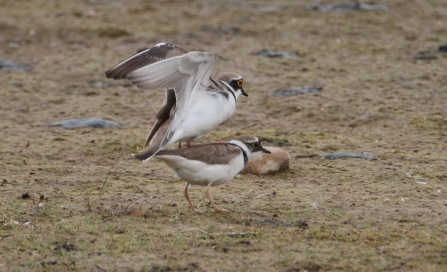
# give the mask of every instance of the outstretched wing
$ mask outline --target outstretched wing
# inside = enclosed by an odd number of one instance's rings
[[[187,51],[181,47],[177,45],[168,43],[159,43],[153,47],[136,54],[126,59],[108,70],[106,73],[107,78],[120,79],[126,79],[129,73],[146,66],[160,61],[166,59],[182,55],[187,53]]]
[[[171,138],[185,116],[184,115],[190,104],[190,100],[194,92],[206,91],[210,85],[210,76],[212,68],[218,58],[216,54],[212,53],[195,51],[187,53],[183,55],[157,62],[134,71],[128,75],[128,80],[140,88],[147,89],[174,89],[176,96],[176,109],[174,118],[164,140],[161,145],[163,147]]]

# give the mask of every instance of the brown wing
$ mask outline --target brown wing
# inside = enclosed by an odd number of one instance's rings
[[[162,43],[155,46],[134,55],[121,62],[110,69],[106,73],[107,78],[120,79],[126,79],[128,74],[138,69],[157,62],[166,59],[185,54],[187,51],[181,47],[177,45],[168,43]]]
[[[187,148],[181,148],[169,150],[161,150],[155,155],[156,159],[159,156],[168,155],[181,156],[189,160],[195,160],[204,162],[208,164],[226,164],[230,161],[235,157],[242,154],[242,150],[237,146],[225,143],[218,143],[214,144],[199,145],[193,146]]]
[[[145,150],[140,153],[135,155],[134,157],[139,160],[143,161],[149,159],[153,156],[160,150],[160,146],[162,141],[163,140],[171,122],[174,118],[168,118],[165,122],[161,124],[153,136],[153,139],[149,147]],[[158,121],[157,121],[148,137],[148,141],[150,141],[149,136],[150,138],[153,130],[154,132],[155,126],[156,126]]]
[[[156,121],[145,142],[144,147],[150,142],[156,133],[160,131],[163,135],[162,136],[164,137],[167,131],[169,124],[163,132],[159,130],[164,123],[170,118],[170,114],[176,103],[175,91],[172,89],[169,89],[165,90],[166,94],[166,101],[162,108],[160,109],[156,115]]]

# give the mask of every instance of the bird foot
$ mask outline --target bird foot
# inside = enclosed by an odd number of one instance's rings
[[[190,205],[191,210],[192,210],[196,213],[201,214],[205,212],[201,210],[197,208],[196,208],[192,205]]]
[[[203,214],[204,212],[204,211],[194,208],[193,207],[193,211],[198,214]]]
[[[220,212],[224,213],[228,213],[231,211],[228,210],[219,208],[215,208],[213,212],[216,213],[220,213]]]

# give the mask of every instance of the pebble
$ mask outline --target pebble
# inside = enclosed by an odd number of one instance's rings
[[[316,10],[322,12],[337,11],[341,12],[348,11],[371,10],[380,11],[388,11],[388,9],[386,6],[362,4],[357,2],[352,2],[354,3],[341,3],[331,4],[319,6],[313,6],[309,8],[312,10]]]
[[[66,129],[68,129],[78,127],[87,127],[102,128],[119,127],[123,126],[121,124],[109,121],[103,119],[91,118],[77,118],[79,119],[75,119],[65,120],[53,123],[49,125],[50,127],[57,126],[61,126]]]
[[[258,52],[255,54],[259,56],[274,58],[281,57],[295,57],[297,56],[296,52],[292,51],[278,51],[266,50],[262,50]]]
[[[437,59],[436,52],[435,50],[428,50],[424,51],[421,51],[414,55],[413,54],[413,59],[424,60],[432,60]]]
[[[251,174],[260,175],[269,174],[285,170],[289,168],[290,161],[290,157],[287,151],[277,147],[264,147],[271,152],[270,154],[266,153],[259,153],[261,152],[256,153],[252,159],[247,163],[245,167],[242,171],[242,173],[247,174]]]
[[[0,59],[0,70],[11,70],[15,69],[22,70],[28,70],[31,68],[27,65],[23,64],[15,63],[2,59]]]
[[[259,10],[267,12],[279,12],[287,9],[287,7],[285,6],[265,6],[258,8]]]
[[[372,160],[376,158],[375,157],[364,154],[360,154],[348,152],[335,152],[333,153],[327,154],[323,156],[324,158],[334,160],[334,159],[347,158],[356,158],[368,160]]]
[[[279,89],[273,92],[272,96],[278,96],[285,97],[295,95],[306,94],[310,94],[321,93],[322,89],[323,89],[322,86],[312,86],[311,85],[307,86],[293,87],[289,88]]]

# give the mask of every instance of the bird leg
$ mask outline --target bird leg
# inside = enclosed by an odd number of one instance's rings
[[[192,210],[196,212],[201,212],[195,208],[190,200],[189,196],[188,195],[188,189],[189,183],[187,183],[184,190],[184,194]]]
[[[214,202],[210,196],[209,192],[210,186],[211,188],[211,183],[209,183],[205,191],[205,194],[208,199],[214,208],[214,212],[216,213],[221,212],[227,213],[229,212],[228,210],[219,208]]]
[[[178,148],[181,148],[182,147],[181,142],[182,141],[179,141],[178,146]]]
[[[193,141],[193,138],[192,138],[188,140],[186,146],[189,147],[191,146],[191,142]]]

